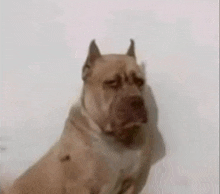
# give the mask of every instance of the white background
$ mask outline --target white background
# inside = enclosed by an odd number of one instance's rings
[[[152,88],[159,111],[159,118],[158,127],[163,137],[166,147],[166,154],[164,158],[156,163],[151,170],[149,180],[142,194],[219,194],[218,158],[219,154],[218,137],[218,91],[218,0],[172,0],[162,1],[138,0],[134,1],[128,0],[94,1],[84,0],[77,1],[71,0],[8,0],[4,0],[1,5],[2,13],[2,70],[3,82],[2,86],[1,141],[1,183],[11,182],[44,154],[60,135],[70,106],[79,98],[81,85],[81,69],[86,57],[89,43],[94,37],[102,53],[125,53],[130,43],[129,38],[135,39],[138,62],[145,61],[147,64],[147,73],[148,83]]]

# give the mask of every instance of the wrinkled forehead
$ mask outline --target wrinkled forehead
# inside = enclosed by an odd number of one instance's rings
[[[102,58],[97,59],[96,63],[95,61],[95,66],[96,66],[93,71],[93,75],[95,78],[100,80],[100,81],[104,79],[109,79],[114,78],[115,75],[127,76],[128,77],[132,75],[132,74],[136,74],[136,76],[143,78],[143,73],[142,73],[140,68],[137,64],[134,58],[124,55],[103,55]]]

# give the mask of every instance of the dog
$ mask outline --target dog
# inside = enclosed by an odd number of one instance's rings
[[[135,48],[134,42],[131,38],[130,46],[126,54],[114,54],[102,55],[94,40],[90,43],[88,55],[82,70],[83,87],[80,104],[72,107],[67,118],[63,132],[58,142],[49,150],[47,154],[15,181],[11,188],[5,194],[136,194],[140,193],[146,182],[150,167],[152,148],[152,143],[151,130],[148,124],[148,113],[145,102],[143,97],[145,81],[145,75],[136,61]]]

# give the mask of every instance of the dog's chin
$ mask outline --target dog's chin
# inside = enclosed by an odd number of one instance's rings
[[[130,146],[135,143],[135,138],[137,137],[138,133],[140,130],[142,123],[129,123],[125,125],[124,126],[117,129],[117,131],[115,131],[115,134],[116,140],[122,143],[126,146]]]

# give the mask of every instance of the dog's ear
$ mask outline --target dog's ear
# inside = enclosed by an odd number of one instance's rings
[[[136,58],[135,53],[135,51],[134,40],[132,39],[129,40],[131,41],[130,46],[127,52],[127,55],[132,57]]]
[[[99,49],[96,44],[94,39],[93,41],[92,39],[92,42],[90,43],[88,55],[85,63],[83,67],[82,75],[82,79],[85,81],[89,74],[90,74],[91,70],[92,67],[94,63],[97,58],[101,57],[101,55]]]

